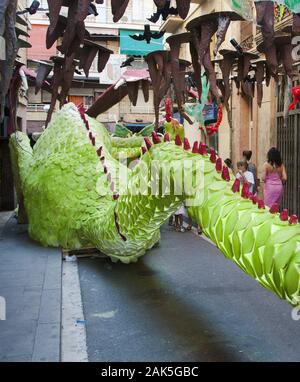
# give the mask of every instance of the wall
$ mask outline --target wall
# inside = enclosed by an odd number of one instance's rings
[[[56,55],[56,45],[54,44],[52,48],[48,50],[46,48],[46,41],[47,25],[32,25],[32,29],[30,33],[29,43],[30,42],[32,46],[33,47],[28,49],[28,58],[36,60],[49,60],[50,56]]]
[[[97,5],[99,16],[89,16],[86,20],[86,26],[90,33],[101,34],[105,34],[119,36],[119,29],[137,29],[141,30],[144,28],[145,18],[150,16],[153,12],[155,8],[153,2],[148,0],[130,0],[128,8],[123,18],[116,24],[112,22],[111,9],[109,0],[105,0],[103,5]],[[104,70],[101,76],[96,70],[97,65],[92,65],[90,72],[90,78],[96,78],[92,83],[85,81],[85,76],[75,78],[78,84],[72,87],[69,94],[72,96],[90,96],[95,98],[109,86],[117,81],[122,73],[114,70],[114,64],[120,69],[120,63],[117,62],[119,54],[120,48],[119,40],[114,39],[101,42],[101,44],[114,52],[116,60],[106,69],[107,73]],[[99,117],[100,122],[113,123],[123,117],[126,122],[134,123],[138,120],[143,120],[143,123],[152,123],[154,116],[152,97],[151,93],[149,103],[145,104],[140,96],[137,107],[133,107],[127,97],[118,105]],[[41,5],[44,10],[30,17],[33,27],[31,41],[33,48],[29,50],[29,58],[37,60],[48,60],[50,56],[56,54],[56,50],[55,46],[49,50],[46,50],[45,43],[46,32],[49,22],[46,12],[48,6],[46,0],[42,0]],[[28,115],[29,121],[28,128],[28,132],[41,129],[44,124],[46,117],[46,113],[44,110],[44,104],[50,102],[49,95],[47,100],[44,93],[43,97],[34,95],[33,89],[30,89],[29,100],[30,105]],[[159,23],[152,25],[152,29],[159,30]],[[78,80],[86,82],[82,87]],[[124,62],[124,57],[120,57],[120,62]],[[113,71],[118,75],[112,76]]]

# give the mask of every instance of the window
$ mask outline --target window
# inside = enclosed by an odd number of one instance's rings
[[[107,19],[107,0],[104,0],[103,4],[97,4],[97,11],[99,15],[96,18],[97,22],[101,22],[106,23]]]
[[[40,10],[48,10],[48,1],[46,0],[39,0],[40,2]],[[30,6],[32,2],[31,0],[28,0],[28,6]]]
[[[107,9],[108,5],[107,4],[107,0],[104,0],[103,4],[98,4],[94,3],[97,9],[98,16],[91,15],[89,16],[88,17],[86,21],[89,22],[106,23],[107,21]]]
[[[139,0],[132,0],[132,20],[134,21],[138,21],[145,22],[146,19],[150,17],[153,12],[154,7],[152,1],[150,2],[146,0],[143,1]]]

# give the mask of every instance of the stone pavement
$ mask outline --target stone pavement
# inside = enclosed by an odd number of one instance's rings
[[[114,264],[105,259],[82,259],[78,260],[82,297],[87,333],[87,345],[89,361],[267,361],[300,361],[299,321],[293,321],[291,315],[292,307],[286,302],[279,299],[276,295],[257,284],[255,280],[248,276],[233,263],[225,258],[215,246],[192,233],[177,233],[168,226],[163,226],[160,246],[154,248],[135,264],[127,265],[118,263]]]
[[[11,213],[4,213],[0,212],[0,296],[4,297],[6,302],[6,321],[0,321],[0,361],[60,361],[61,302],[61,277],[62,267],[61,254],[60,249],[44,248],[30,239],[27,234],[27,225],[17,225],[16,220]]]

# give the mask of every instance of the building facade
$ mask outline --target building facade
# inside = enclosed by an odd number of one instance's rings
[[[289,92],[284,92],[284,85],[288,80],[281,72],[278,84],[272,79],[269,87],[263,84],[263,101],[261,107],[258,107],[256,90],[253,100],[243,97],[232,79],[231,84],[230,113],[224,112],[223,120],[217,137],[214,142],[208,142],[209,145],[214,145],[222,159],[230,158],[235,166],[238,160],[242,159],[242,151],[251,149],[253,153],[252,160],[257,166],[260,185],[259,192],[262,196],[263,185],[262,178],[263,165],[266,160],[267,151],[274,146],[281,150],[284,162],[287,168],[288,178],[284,196],[283,206],[288,208],[290,213],[300,213],[300,154],[299,156],[300,136],[299,130],[300,124],[300,109],[291,112],[286,128],[283,123],[284,114],[283,109],[288,100]],[[160,28],[171,34],[185,32],[188,22],[198,16],[214,12],[231,10],[230,1],[222,0],[193,0],[190,13],[185,21],[176,16],[170,16]],[[221,48],[233,49],[229,41],[232,37],[241,44],[244,50],[257,53],[256,47],[262,40],[261,32],[253,21],[256,17],[254,5],[252,9],[253,16],[252,21],[232,22],[227,33],[227,37]],[[275,21],[275,30],[279,31],[291,24],[291,13],[285,8],[285,13]],[[191,126],[185,122],[186,135],[193,141],[200,138],[204,139],[197,125]],[[181,58],[190,60],[190,55],[188,45],[181,48]],[[298,84],[298,76],[296,76],[293,84]],[[215,69],[218,73],[218,64]]]
[[[0,126],[0,211],[5,210],[13,210],[16,206],[16,199],[14,189],[13,175],[12,175],[9,150],[9,142],[7,116],[6,119]],[[18,93],[18,105],[16,113],[16,128],[21,131],[26,132],[26,122],[27,117],[26,113],[28,98],[27,89],[22,85]],[[30,34],[30,23],[26,15],[21,16],[25,25],[17,23],[16,27]],[[26,65],[27,61],[27,52],[26,48],[21,48],[18,52],[17,62]],[[22,11],[27,7],[27,0],[19,0],[17,10]],[[24,36],[21,39],[26,40]]]
[[[77,104],[83,102],[87,107],[111,85],[118,81],[122,72],[121,65],[132,52],[128,48],[131,42],[127,32],[134,34],[143,31],[145,23],[150,23],[153,30],[157,31],[160,27],[145,20],[153,13],[155,7],[153,1],[141,0],[130,0],[126,13],[118,23],[113,23],[110,5],[110,1],[104,0],[103,4],[97,6],[98,16],[91,15],[86,18],[86,27],[94,40],[114,52],[104,70],[100,75],[96,70],[96,62],[92,65],[88,79],[83,75],[75,75],[72,87],[69,94],[69,101]],[[135,107],[126,96],[119,104],[99,116],[99,121],[103,122],[111,128],[119,120],[130,123],[140,123],[144,124],[153,123],[154,115],[152,97],[150,93],[150,102],[145,103],[141,93]],[[46,32],[49,22],[47,15],[48,4],[46,0],[41,0],[41,6],[38,13],[30,17],[32,27],[31,36],[32,48],[28,50],[29,65],[33,68],[37,67],[36,60],[49,60],[49,56],[57,55],[56,46],[47,51],[45,47]],[[51,95],[43,91],[35,96],[33,86],[29,93],[27,132],[41,131],[44,125]],[[140,52],[135,52],[135,56],[140,53],[132,65],[139,67],[146,67],[143,56],[147,53],[143,48]],[[63,9],[62,14],[67,11]]]

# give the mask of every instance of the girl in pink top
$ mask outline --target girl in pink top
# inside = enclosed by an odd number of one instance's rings
[[[280,152],[276,148],[272,147],[269,151],[267,155],[267,161],[264,165],[263,170],[263,174],[262,178],[265,183],[264,190],[264,199],[265,205],[271,207],[275,204],[280,204],[283,193],[283,186],[287,180],[287,176],[284,164],[283,166]]]

